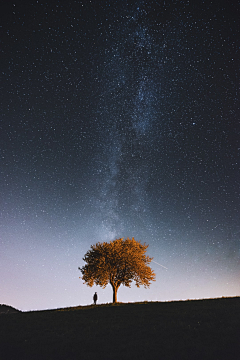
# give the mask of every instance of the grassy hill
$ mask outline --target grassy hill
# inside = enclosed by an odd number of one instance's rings
[[[20,359],[79,359],[83,360],[98,359],[110,360],[147,359],[161,359],[165,360],[172,359],[209,359],[213,360],[230,359],[240,359],[240,297],[230,298],[168,302],[155,302],[89,306],[52,310],[28,312],[22,312],[0,316],[0,360]]]

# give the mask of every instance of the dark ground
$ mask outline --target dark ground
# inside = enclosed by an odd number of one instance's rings
[[[157,302],[91,306],[52,310],[28,312],[21,312],[13,314],[1,314],[0,319],[0,360],[13,359],[79,359],[83,360],[98,359],[110,360],[131,359],[186,359],[203,360],[239,359],[240,349],[240,297],[228,298],[171,302],[165,303]]]
[[[16,313],[20,311],[10,306],[4,304],[0,304],[0,314],[7,314]]]

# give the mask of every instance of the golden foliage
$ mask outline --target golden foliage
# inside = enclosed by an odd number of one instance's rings
[[[150,282],[155,280],[155,274],[149,266],[148,266],[153,258],[145,255],[148,245],[142,244],[134,239],[125,239],[121,238],[113,241],[100,243],[91,246],[91,248],[85,255],[83,259],[86,263],[86,265],[79,269],[81,272],[83,281],[90,287],[95,284],[105,288],[109,282],[112,286],[115,293],[121,284],[130,287],[133,280],[138,288],[141,284],[146,288],[150,286]]]

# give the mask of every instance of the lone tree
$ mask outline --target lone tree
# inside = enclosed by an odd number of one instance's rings
[[[108,242],[98,243],[95,245],[91,245],[91,249],[86,253],[83,259],[86,263],[82,268],[78,268],[81,272],[84,283],[91,287],[95,284],[105,288],[109,282],[113,289],[113,303],[117,303],[117,292],[121,284],[130,287],[133,280],[138,288],[141,284],[146,288],[150,287],[150,282],[155,280],[155,274],[152,269],[148,266],[153,258],[145,255],[148,245],[142,244],[134,239],[125,239],[121,238]]]

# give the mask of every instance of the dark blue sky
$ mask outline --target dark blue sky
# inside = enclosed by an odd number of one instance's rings
[[[2,6],[1,85],[1,222],[0,232],[1,258],[1,302],[22,309],[54,308],[92,302],[93,291],[98,291],[100,302],[111,302],[111,289],[88,288],[80,282],[78,267],[83,265],[82,257],[92,244],[121,237],[133,237],[149,244],[148,254],[168,269],[152,264],[158,278],[149,290],[119,288],[119,301],[165,300],[240,295],[240,234],[239,213],[240,197],[239,50],[240,46],[239,5],[231,0],[223,5],[216,2],[160,1],[91,1],[45,2],[38,1],[11,2]]]

